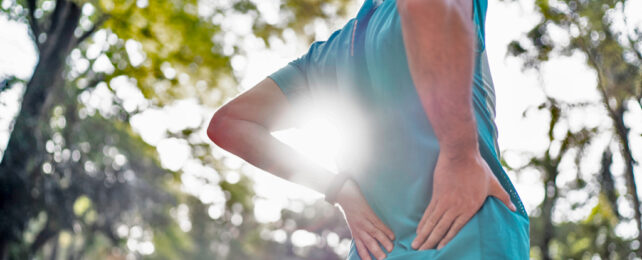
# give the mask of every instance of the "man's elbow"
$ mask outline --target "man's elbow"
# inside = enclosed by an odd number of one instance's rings
[[[226,133],[230,131],[230,123],[231,121],[228,115],[225,107],[221,107],[220,109],[215,112],[210,121],[207,130],[207,135],[212,142],[220,147],[225,146],[226,140],[229,139]]]

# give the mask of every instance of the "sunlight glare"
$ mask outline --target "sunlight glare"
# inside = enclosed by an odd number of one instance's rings
[[[329,171],[336,172],[337,168],[335,160],[339,152],[339,135],[337,127],[333,125],[326,119],[315,117],[303,125],[300,129],[292,129],[284,130],[273,133],[274,136],[281,141],[290,146],[307,158],[312,160]]]
[[[361,168],[366,160],[369,149],[369,134],[367,126],[368,115],[360,110],[354,101],[349,98],[340,98],[337,94],[317,92],[315,98],[315,102],[303,102],[293,104],[294,117],[300,123],[298,128],[279,131],[272,133],[276,138],[289,145],[302,154],[332,172],[336,173],[341,170],[351,169],[355,170]]]

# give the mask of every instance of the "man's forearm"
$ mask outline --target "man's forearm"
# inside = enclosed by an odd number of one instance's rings
[[[234,118],[219,118],[219,123],[212,132],[216,132],[214,140],[217,145],[253,165],[270,173],[289,181],[305,186],[323,194],[331,179],[332,173],[311,161],[300,154],[295,150],[283,143],[270,134],[269,130],[258,123]]]
[[[403,38],[406,50],[409,68],[420,99],[437,137],[442,151],[457,154],[478,151],[476,126],[472,104],[472,80],[474,65],[474,47],[475,39],[471,15],[472,9],[472,1],[446,0],[399,0],[398,6],[401,17]]]

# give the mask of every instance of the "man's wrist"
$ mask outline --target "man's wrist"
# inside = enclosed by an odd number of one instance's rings
[[[349,182],[351,177],[347,172],[340,172],[331,178],[331,180],[328,185],[325,189],[324,193],[325,197],[324,199],[328,202],[333,205],[339,201],[337,201],[340,192],[347,182]]]
[[[338,191],[337,194],[335,202],[340,205],[344,205],[345,204],[345,200],[350,198],[351,197],[355,194],[351,194],[356,190],[358,190],[358,186],[355,185],[357,185],[352,178],[348,178],[344,183]],[[357,189],[354,188],[356,187]]]
[[[453,142],[440,142],[440,153],[450,158],[468,158],[473,157],[479,155],[479,145],[476,137],[467,141],[461,140]]]
[[[479,149],[477,127],[473,116],[472,114],[461,119],[461,121],[447,123],[448,127],[444,128],[447,125],[443,122],[442,127],[437,127],[441,124],[435,124],[436,129],[435,130],[436,136],[438,140],[441,151],[457,153],[457,154],[466,153],[473,153]]]

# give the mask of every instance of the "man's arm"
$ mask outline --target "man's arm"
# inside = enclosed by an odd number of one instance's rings
[[[285,95],[271,78],[266,78],[257,85],[233,99],[218,110],[212,117],[207,132],[210,139],[220,147],[238,156],[251,164],[268,172],[291,182],[308,187],[322,193],[326,190],[332,179],[332,174],[318,165],[303,157],[293,149],[275,138],[270,133],[277,130],[295,126],[293,118],[285,118],[285,111],[290,110],[289,103]],[[383,245],[387,251],[391,251],[394,245],[392,241],[395,237],[393,231],[383,223],[371,208],[355,182],[348,180],[341,187],[337,193],[336,201],[340,205],[360,256],[363,260],[370,260],[370,253],[378,259],[383,259],[386,255],[378,244]]]
[[[284,179],[308,187],[323,194],[331,179],[332,173],[301,155],[292,148],[272,136],[271,132],[295,126],[294,118],[287,117],[288,101],[285,96],[272,79],[266,78],[254,87],[241,94],[217,110],[210,122],[207,132],[210,139],[220,147],[238,156],[255,166]]]
[[[471,87],[473,78],[475,34],[472,19],[472,0],[405,0],[398,1],[402,24],[402,30],[410,71],[425,111],[431,122],[440,145],[440,152],[454,152],[453,156],[465,152],[478,152],[476,125],[473,112]]]
[[[430,121],[439,142],[440,152],[434,175],[432,198],[417,228],[417,235],[412,244],[412,248],[420,250],[445,246],[479,209],[489,194],[502,200],[512,211],[516,210],[508,195],[481,156],[477,138],[477,131],[472,102],[472,83],[474,67],[474,56],[475,36],[472,18],[473,0],[398,0],[398,5],[402,26],[402,33],[411,75],[424,109]]]

